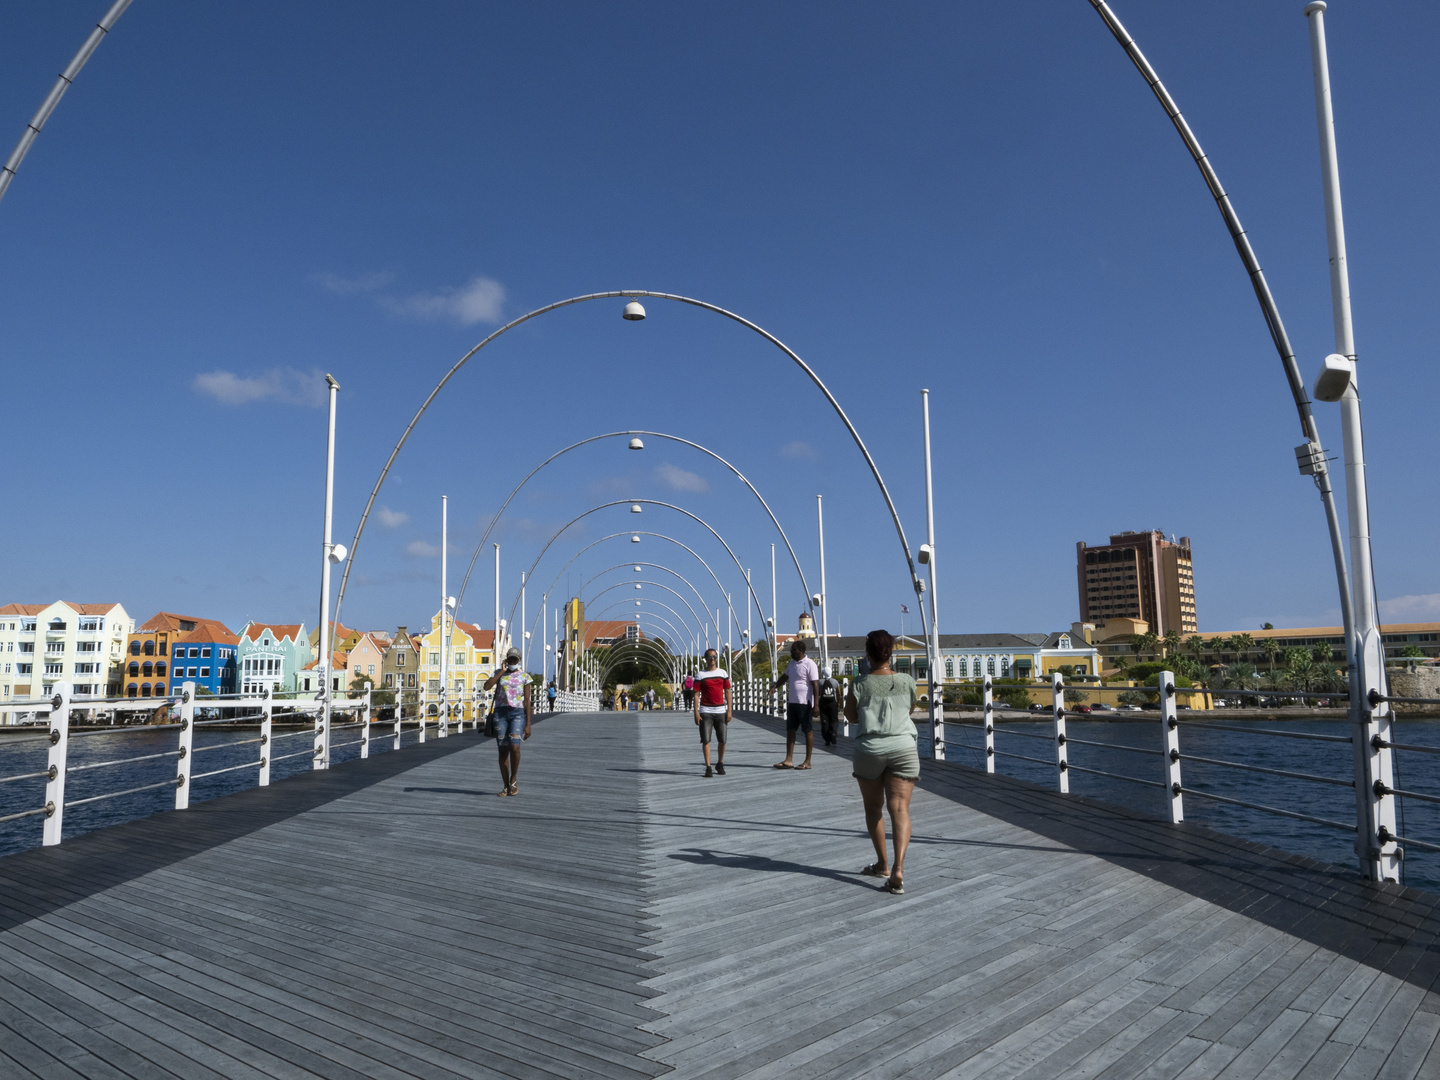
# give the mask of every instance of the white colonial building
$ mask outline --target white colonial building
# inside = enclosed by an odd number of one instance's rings
[[[1045,679],[1053,671],[1065,668],[1075,675],[1099,675],[1099,651],[1074,630],[1045,633],[940,634],[940,654],[945,684],[985,678]],[[865,637],[832,637],[827,642],[832,674],[842,678],[854,675],[864,654]],[[892,666],[922,681],[929,677],[925,646],[921,638],[909,636],[897,637]],[[819,660],[819,642],[810,644],[812,658]]]
[[[133,631],[134,623],[120,604],[82,604],[59,601],[46,605],[11,604],[0,607],[0,722],[13,723],[17,717],[3,705],[14,700],[50,698],[57,683],[69,682],[73,699],[94,698],[118,695],[123,651],[127,635]]]

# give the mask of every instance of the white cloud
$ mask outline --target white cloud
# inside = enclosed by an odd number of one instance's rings
[[[807,460],[818,460],[819,455],[811,445],[804,441],[798,440],[786,444],[779,450],[782,457]]]
[[[419,558],[437,558],[441,552],[440,546],[418,539],[409,543],[406,548],[407,554]]]
[[[392,510],[386,506],[382,505],[377,512],[377,516],[382,526],[389,528],[394,528],[407,523],[410,519],[408,513]]]
[[[656,475],[658,479],[674,490],[683,492],[704,493],[710,491],[711,486],[707,480],[695,473],[680,468],[665,462],[656,468]]]
[[[1440,593],[1433,594],[1409,595],[1380,601],[1379,607],[1383,622],[1427,622],[1440,620]]]
[[[466,326],[478,323],[497,323],[501,321],[506,292],[503,285],[493,279],[481,276],[473,278],[468,284],[459,288],[442,290],[432,293],[417,293],[404,298],[378,297],[381,303],[395,313],[421,319],[447,319]]]
[[[350,295],[360,293],[373,293],[393,281],[395,276],[392,272],[378,272],[360,275],[353,278],[345,278],[335,274],[326,272],[313,275],[311,279],[327,291],[339,295]]]
[[[196,375],[191,386],[198,393],[212,398],[226,405],[244,405],[259,401],[271,400],[284,404],[312,407],[323,407],[326,403],[327,390],[323,374],[318,369],[304,372],[289,368],[276,368],[252,377],[242,377],[227,371],[217,371]]]

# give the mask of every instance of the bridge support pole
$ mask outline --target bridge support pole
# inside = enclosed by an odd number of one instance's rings
[[[261,707],[260,764],[258,786],[263,787],[269,786],[271,777],[271,761],[273,757],[273,698],[272,687],[267,684],[264,691],[264,696]]]
[[[59,683],[55,687],[50,716],[48,764],[48,777],[45,795],[46,817],[43,826],[42,846],[54,846],[60,844],[62,838],[65,786],[68,751],[68,732],[70,724],[70,702],[71,684]]]
[[[1171,822],[1177,824],[1184,821],[1178,727],[1178,721],[1174,679],[1174,673],[1163,670],[1159,676],[1161,718],[1166,794]]]
[[[371,685],[367,684],[365,692],[360,709],[361,732],[360,747],[360,757],[364,759],[369,757],[369,748],[371,713]]]
[[[1057,671],[1052,673],[1052,712],[1054,720],[1054,730],[1058,783],[1058,790],[1062,793],[1068,793],[1068,768],[1066,744],[1066,719],[1064,707],[1064,679],[1062,674]]]
[[[194,722],[194,702],[195,684],[188,681],[182,684],[180,700],[180,728],[175,797],[175,810],[188,809],[192,784],[190,780],[194,773],[193,750]]]
[[[985,762],[986,772],[993,774],[995,770],[995,724],[993,694],[993,682],[990,676],[985,676],[983,683],[982,695],[985,750]]]

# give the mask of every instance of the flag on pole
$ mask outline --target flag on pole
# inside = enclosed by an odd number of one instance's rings
[[[908,605],[902,603],[901,608],[901,614],[908,614],[910,613]]]

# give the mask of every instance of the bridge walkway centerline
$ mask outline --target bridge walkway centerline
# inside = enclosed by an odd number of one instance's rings
[[[1414,1076],[1436,1071],[1440,1002],[1432,987],[1437,898],[1409,890],[1359,892],[1331,869],[1197,830],[1184,830],[950,764],[924,762],[905,897],[889,897],[855,872],[871,857],[847,760],[817,751],[812,772],[775,771],[783,737],[773,720],[748,716],[733,725],[727,777],[703,778],[694,724],[683,714],[659,712],[545,717],[526,748],[519,798],[499,799],[493,744],[468,733],[0,859],[0,1076],[82,1077],[1016,1076]]]

